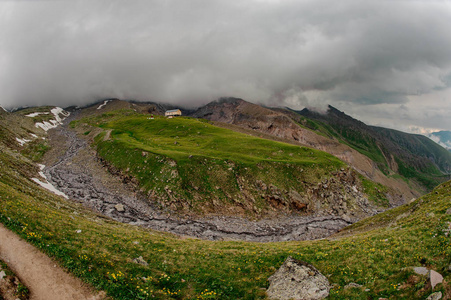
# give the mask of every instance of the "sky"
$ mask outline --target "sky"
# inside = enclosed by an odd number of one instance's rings
[[[222,1],[209,0],[85,1],[1,0],[0,5],[0,106],[8,108],[27,105],[82,105],[110,97],[176,104],[185,107],[196,107],[222,97],[237,97],[255,103],[271,106],[287,106],[298,110],[306,107],[324,109],[329,104],[368,124],[398,129],[408,132],[423,133],[440,130],[451,130],[451,30],[451,1],[372,1],[274,0]]]

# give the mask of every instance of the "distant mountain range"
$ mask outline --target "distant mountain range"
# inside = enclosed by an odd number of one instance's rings
[[[428,137],[443,147],[450,151],[451,151],[451,131],[441,131],[437,132],[434,132],[429,134]]]

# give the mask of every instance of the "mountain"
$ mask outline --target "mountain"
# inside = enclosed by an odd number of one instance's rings
[[[168,120],[161,118],[150,119],[150,114],[140,114],[131,108],[105,113],[99,111],[85,116],[82,110],[73,112],[66,122],[73,121],[70,125],[59,126],[46,132],[34,126],[32,118],[8,113],[10,123],[0,122],[11,145],[0,138],[0,223],[45,254],[52,258],[52,266],[57,263],[95,289],[101,289],[110,299],[267,299],[268,280],[289,256],[312,265],[327,278],[331,286],[329,298],[334,299],[426,299],[434,292],[440,292],[446,296],[450,289],[450,204],[451,182],[443,183],[431,192],[409,203],[362,220],[325,239],[311,241],[271,242],[264,243],[246,242],[248,236],[260,236],[269,232],[282,235],[287,228],[278,223],[282,218],[268,221],[266,231],[260,230],[259,221],[244,230],[235,217],[217,216],[218,224],[207,223],[211,218],[200,220],[171,219],[163,215],[148,215],[147,219],[139,220],[141,204],[128,202],[118,205],[119,197],[128,191],[119,188],[118,180],[110,186],[112,193],[91,193],[93,185],[110,182],[110,178],[96,167],[100,159],[97,155],[109,155],[89,146],[108,148],[108,142],[120,148],[106,149],[113,151],[128,150],[120,158],[137,163],[135,170],[125,168],[122,175],[117,169],[114,178],[126,181],[129,188],[133,187],[133,178],[129,175],[146,176],[163,184],[170,182],[175,159],[195,159],[193,181],[200,173],[205,181],[216,166],[222,164],[225,159],[198,159],[199,147],[209,154],[216,152],[215,148],[232,148],[240,136],[244,143],[235,145],[245,150],[258,142],[227,131],[222,131],[205,121],[186,118]],[[72,184],[75,191],[72,199],[68,200],[38,185],[34,179],[44,180],[36,163],[25,157],[15,138],[30,130],[48,139],[50,148],[41,162],[48,162],[49,156],[56,159],[56,165],[48,164],[41,173],[47,175],[57,166],[70,167],[84,171],[77,176],[66,172],[63,179]],[[275,145],[265,141],[258,154],[277,167],[288,161],[286,172],[295,164],[295,153],[286,150],[301,151],[310,161],[311,173],[320,159],[330,159],[334,163],[340,163],[323,153],[285,144],[282,149],[265,148]],[[130,217],[128,224],[118,222],[100,212],[85,207],[87,194],[91,197],[89,203],[95,208],[103,198],[108,211],[118,218],[126,215]],[[445,279],[432,290],[428,276],[415,273],[415,266],[441,273]],[[144,167],[154,162],[171,170],[165,173],[153,172],[153,178]],[[307,218],[304,234],[318,230],[319,224]],[[151,162],[148,154],[142,152],[142,147],[157,149],[161,152]],[[213,232],[221,232],[227,241],[207,239]],[[192,236],[203,234],[203,239],[191,238],[179,231],[191,228]],[[148,228],[152,221],[173,234]],[[85,171],[92,171],[96,180],[92,186]],[[323,180],[317,191],[321,194],[329,183]],[[240,160],[250,160],[245,151],[240,151]],[[218,142],[228,136],[228,146]],[[184,147],[194,153],[185,155],[182,151]],[[139,194],[138,190],[130,190],[127,195]],[[216,179],[221,181],[223,167]],[[10,243],[3,243],[2,248],[11,247]],[[216,141],[214,133],[219,133],[220,140]],[[292,224],[293,228],[298,229],[300,224]],[[245,174],[246,166],[239,171]],[[113,164],[113,156],[107,159]],[[241,181],[241,185],[252,184]]]
[[[425,136],[405,133],[398,131],[379,127],[369,126],[360,121],[356,120],[333,107],[329,106],[327,113],[320,113],[307,109],[297,112],[300,115],[306,119],[299,120],[304,126],[322,133],[332,138],[334,138],[360,152],[373,160],[381,171],[388,175],[393,174],[398,174],[409,179],[413,179],[430,190],[448,177],[445,175],[451,172],[451,153],[435,143]]]
[[[418,197],[420,193],[412,189],[405,181],[398,177],[390,176],[378,168],[377,158],[373,157],[366,152],[359,151],[331,134],[323,127],[329,125],[305,118],[297,112],[287,109],[270,109],[235,98],[223,98],[216,101],[212,102],[200,108],[190,116],[207,119],[213,121],[219,126],[226,126],[223,124],[231,124],[247,130],[246,133],[258,136],[272,137],[282,141],[303,145],[323,151],[333,155],[344,161],[360,173],[370,179],[398,191],[398,195],[405,198],[403,201],[409,201],[410,199]],[[317,129],[321,126],[322,130]],[[351,126],[348,130],[352,130]]]
[[[440,131],[436,132],[433,132],[427,135],[428,137],[446,149],[450,151],[451,151],[451,131]]]

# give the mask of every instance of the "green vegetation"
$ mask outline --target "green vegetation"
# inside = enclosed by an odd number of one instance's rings
[[[250,207],[245,213],[260,215],[271,209],[267,201],[263,196],[262,186],[273,187],[285,193],[295,190],[302,195],[310,186],[330,177],[346,165],[338,159],[324,152],[308,148],[258,138],[215,126],[201,120],[189,118],[176,118],[170,119],[159,117],[152,119],[145,115],[134,114],[128,111],[117,111],[108,114],[83,119],[72,124],[74,128],[81,127],[82,132],[88,132],[83,125],[97,126],[105,130],[94,138],[98,155],[110,165],[121,172],[123,176],[135,181],[139,188],[158,200],[162,206],[170,206],[175,209],[202,212],[218,212],[219,208],[225,212],[229,207],[238,206]],[[248,193],[243,195],[243,189]]]
[[[373,136],[363,133],[358,127],[348,126],[350,124],[337,124],[331,125],[326,122],[319,120],[310,119],[306,117],[302,116],[300,122],[303,125],[307,128],[316,132],[324,136],[338,140],[339,142],[348,146],[368,157],[375,162],[383,173],[388,174],[388,165],[384,155]]]
[[[395,172],[404,177],[407,181],[412,180],[416,181],[430,191],[433,188],[446,180],[446,176],[442,175],[451,172],[451,153],[434,142],[424,136],[404,133],[396,130],[370,126],[352,118],[330,106],[326,115],[307,110],[296,112],[301,115],[300,124],[316,132],[338,140],[339,142],[347,145],[374,161],[382,172],[386,175],[393,175]]]
[[[39,162],[42,158],[43,156],[50,148],[47,142],[40,139],[36,139],[24,145],[26,146],[20,152],[26,157],[30,159],[35,162]]]
[[[340,233],[341,238],[315,241],[271,243],[254,243],[227,241],[214,242],[185,238],[118,223],[90,212],[77,204],[66,200],[40,188],[27,178],[37,170],[20,156],[7,150],[0,151],[0,222],[55,259],[75,275],[96,288],[104,290],[114,299],[263,299],[265,290],[268,285],[267,280],[289,255],[312,264],[325,274],[333,285],[329,299],[377,299],[381,297],[393,299],[423,299],[431,293],[425,276],[415,275],[409,267],[422,265],[440,272],[445,278],[445,284],[437,286],[435,290],[449,294],[451,274],[448,270],[451,254],[451,240],[449,235],[451,215],[446,213],[450,206],[451,183],[447,183],[440,186],[431,193],[411,203],[357,223]],[[362,288],[343,289],[350,282],[361,284]],[[147,262],[147,266],[132,261],[140,255]],[[175,150],[165,149],[168,153]]]

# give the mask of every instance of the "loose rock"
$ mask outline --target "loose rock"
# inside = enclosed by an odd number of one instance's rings
[[[362,285],[352,282],[348,284],[344,287],[345,289],[352,288],[361,288],[362,286]]]
[[[121,204],[117,204],[114,206],[117,211],[120,212],[124,212],[125,210],[123,205]]]
[[[424,267],[414,267],[414,271],[416,274],[423,275],[427,275],[428,273],[428,269]]]
[[[307,263],[299,261],[291,257],[288,257],[279,269],[273,275],[268,278],[270,285],[267,292],[269,299],[289,300],[290,299],[301,299],[306,300],[323,299],[329,295],[330,285],[326,277],[319,272],[315,267]]]
[[[438,300],[442,298],[442,292],[436,292],[432,294],[427,297],[426,300]]]
[[[3,271],[0,271],[0,280],[2,280],[6,275],[7,274]]]
[[[133,259],[133,262],[139,264],[146,266],[148,266],[148,263],[144,260],[142,256],[138,256],[140,257]]]
[[[443,276],[437,272],[431,269],[429,275],[432,288],[433,289],[438,284],[443,282]]]

